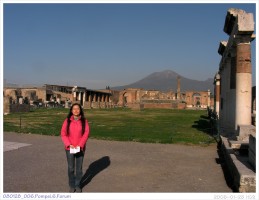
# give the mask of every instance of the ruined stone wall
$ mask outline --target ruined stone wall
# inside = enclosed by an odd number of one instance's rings
[[[27,99],[29,101],[37,101],[38,99],[37,93],[37,89],[21,89],[21,97],[22,95],[23,99]]]
[[[172,109],[172,103],[144,103],[143,106],[144,104],[144,108],[159,108]]]
[[[177,108],[178,109],[186,109],[186,104],[184,103],[178,103]]]
[[[199,107],[203,108],[207,108],[207,106],[211,106],[210,107],[214,105],[214,101],[213,100],[210,96],[210,92],[206,91],[189,91],[185,93],[187,94],[182,94],[180,99],[176,101],[175,98],[175,94],[171,91],[167,92],[163,92],[156,90],[150,90],[136,89],[130,88],[124,90],[119,93],[119,98],[118,105],[120,106],[124,106],[131,107],[133,103],[134,104],[138,103],[140,104],[144,104],[144,108],[172,108],[172,102],[176,103],[177,104],[176,108],[183,109],[187,107],[196,107],[197,101],[196,97],[193,97],[194,94],[199,94]],[[186,102],[186,104],[179,104],[183,102]]]
[[[140,101],[140,97],[141,93],[140,89],[129,88],[129,89],[124,90],[119,93],[119,98],[118,105],[120,106],[124,106],[128,104],[132,104],[139,103]]]
[[[10,97],[14,100],[17,99],[17,89],[4,89],[4,97]]]
[[[143,104],[143,108],[147,108],[154,109],[152,108],[161,109],[184,109],[186,108],[186,104],[184,103],[174,102],[176,103],[141,103]]]
[[[19,112],[29,112],[30,110],[30,105],[26,104],[13,104],[10,97],[9,96],[5,96],[4,98],[3,109],[4,114],[14,113]]]
[[[66,93],[55,91],[53,91],[53,96],[55,96],[55,97],[60,99],[61,101],[72,100],[73,98],[73,94]]]
[[[46,101],[47,93],[45,88],[38,88],[37,91],[37,96],[39,101],[45,102]]]
[[[6,113],[10,113],[10,110],[11,100],[9,96],[4,96],[4,97],[3,112]]]
[[[187,105],[187,107],[198,107],[207,108],[207,106],[211,106],[211,102],[212,103],[210,99],[211,99],[209,95],[208,96],[208,91],[187,91],[185,97],[185,101]]]
[[[30,110],[30,105],[26,104],[11,104],[10,107],[10,113],[23,112],[29,112]]]
[[[4,96],[6,96],[11,97],[14,101],[14,103],[18,103],[18,98],[21,97],[24,99],[27,98],[27,99],[32,101],[41,100],[44,102],[46,99],[46,89],[42,88],[4,88]]]

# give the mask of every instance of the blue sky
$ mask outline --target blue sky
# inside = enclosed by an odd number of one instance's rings
[[[90,89],[100,89],[109,86],[117,86],[129,84],[139,80],[152,73],[169,69],[174,71],[187,78],[198,80],[205,80],[209,78],[213,78],[219,67],[221,57],[217,52],[221,40],[228,40],[228,36],[223,30],[226,13],[229,8],[237,8],[253,13],[255,19],[255,4],[216,4],[208,3],[204,4],[190,3],[179,4],[173,3],[167,4],[62,4],[4,4],[4,65],[3,69],[5,81],[9,83],[24,84],[46,84],[75,85],[84,86]],[[255,39],[252,45],[253,82],[255,80]]]

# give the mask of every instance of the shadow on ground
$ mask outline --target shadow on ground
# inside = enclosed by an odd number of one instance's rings
[[[203,115],[201,115],[199,120],[198,121],[194,121],[194,125],[192,125],[192,127],[197,129],[198,130],[210,135],[212,135],[212,126],[208,117]]]
[[[97,160],[90,164],[83,177],[82,176],[81,184],[81,188],[83,188],[85,186],[90,183],[93,178],[94,177],[99,173],[110,165],[110,160],[109,156],[105,156]]]

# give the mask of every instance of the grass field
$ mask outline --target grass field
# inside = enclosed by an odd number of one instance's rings
[[[89,137],[93,138],[110,140],[131,141],[157,143],[173,143],[196,144],[204,145],[216,142],[210,133],[210,124],[205,110],[183,110],[161,109],[145,109],[141,111],[136,111],[128,109],[93,109],[91,110],[85,110],[85,115],[89,123],[91,132]],[[29,133],[59,136],[62,124],[68,113],[69,109],[58,108],[60,109],[39,109],[26,113],[17,113],[4,116],[4,132],[16,132]]]

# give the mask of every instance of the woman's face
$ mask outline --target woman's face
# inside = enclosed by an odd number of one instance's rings
[[[80,109],[78,105],[74,105],[72,109],[72,114],[75,116],[79,116],[80,114]]]

